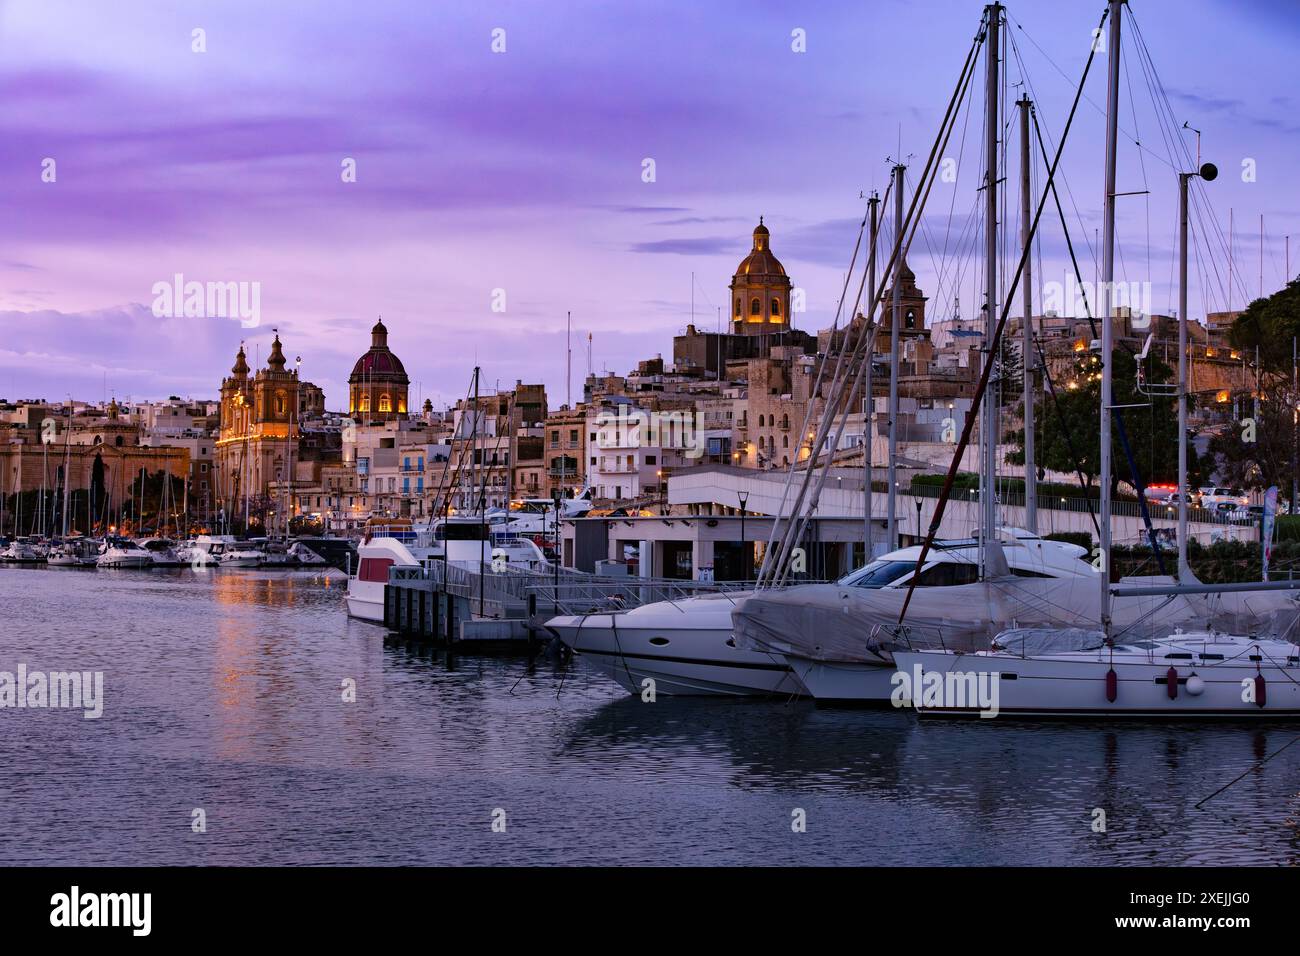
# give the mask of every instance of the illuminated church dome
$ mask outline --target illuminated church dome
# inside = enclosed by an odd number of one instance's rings
[[[363,421],[382,421],[404,416],[407,412],[409,381],[402,362],[390,349],[387,342],[388,331],[381,319],[372,329],[372,344],[370,349],[357,360],[349,378],[349,413]]]
[[[730,286],[732,305],[733,332],[744,334],[757,334],[789,330],[791,283],[782,264],[770,250],[770,233],[760,216],[760,222],[753,232],[751,252],[740,262]]]

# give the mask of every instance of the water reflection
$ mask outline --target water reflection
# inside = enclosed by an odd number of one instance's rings
[[[1299,751],[1293,726],[918,721],[912,714],[818,709],[807,701],[744,702],[664,698],[645,704],[573,662],[457,656],[385,637],[381,628],[344,618],[340,585],[312,572],[89,572],[0,569],[0,668],[105,670],[105,718],[93,722],[64,712],[0,711],[0,864],[39,859],[67,863],[330,863],[668,862],[759,863],[1295,863],[1300,860]],[[498,806],[510,809],[511,841],[491,840],[486,813]],[[207,808],[212,829],[199,844],[189,831],[189,812]],[[806,810],[809,830],[796,836],[789,827],[794,808]],[[1196,805],[1241,774],[1242,779],[1200,807]],[[1093,831],[1098,808],[1105,812],[1106,832]],[[356,687],[355,703],[344,700],[344,681]]]

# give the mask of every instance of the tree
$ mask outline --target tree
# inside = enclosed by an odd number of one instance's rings
[[[1090,487],[1100,471],[1100,382],[1102,367],[1099,354],[1084,352],[1077,357],[1068,375],[1054,378],[1061,414],[1057,414],[1055,401],[1044,395],[1035,403],[1036,459],[1041,468],[1073,474],[1082,470]],[[1136,405],[1148,406],[1122,409],[1116,416],[1122,415],[1134,459],[1143,483],[1177,481],[1178,441],[1176,398],[1172,396],[1150,396],[1137,391],[1135,356],[1120,348],[1112,352],[1112,399],[1115,406]],[[1112,494],[1116,494],[1120,480],[1134,483],[1116,420],[1112,428]],[[1171,369],[1153,356],[1147,356],[1144,379],[1147,383],[1168,383],[1174,377]],[[1024,428],[1008,432],[1003,440],[1015,448],[1005,458],[1011,464],[1024,465]],[[1189,482],[1200,479],[1200,459],[1188,443]]]
[[[1292,360],[1292,339],[1300,336],[1300,278],[1289,282],[1284,288],[1268,297],[1254,300],[1235,321],[1229,333],[1229,339],[1233,346],[1251,356],[1258,347],[1262,369],[1265,374],[1290,379]]]
[[[1294,430],[1291,405],[1285,394],[1265,392],[1260,399],[1258,416],[1250,415],[1212,437],[1208,450],[1215,463],[1216,472],[1225,484],[1250,489],[1264,489],[1276,484],[1282,492],[1289,495],[1291,484],[1291,466]]]

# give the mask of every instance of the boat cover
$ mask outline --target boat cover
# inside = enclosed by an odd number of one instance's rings
[[[966,585],[915,588],[904,625],[898,623],[907,588],[862,588],[838,584],[816,584],[758,591],[732,611],[734,638],[738,647],[822,661],[889,663],[892,649],[987,650],[994,636],[1013,627],[1095,628],[1100,620],[1100,596],[1096,577],[1085,575],[1066,578],[1002,577]],[[1116,598],[1112,603],[1113,635],[1128,640],[1167,636],[1176,625],[1268,636],[1295,636],[1300,607],[1293,592],[1257,592],[1242,594],[1194,595]],[[1137,585],[1174,584],[1170,577],[1125,578],[1122,583]]]

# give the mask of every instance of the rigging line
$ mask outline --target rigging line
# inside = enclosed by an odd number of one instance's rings
[[[849,270],[846,272],[831,331],[833,340],[834,332],[838,330],[844,303],[860,249],[862,238],[870,214],[869,210],[864,214],[851,258]],[[810,395],[800,436],[807,431],[812,412],[829,360],[829,351],[817,362],[817,372]],[[763,564],[760,568],[758,579],[761,583],[776,536],[779,520],[771,522]],[[784,513],[795,472],[793,465],[786,475],[778,514]],[[868,254],[868,261],[873,261],[876,253],[876,237],[873,237]],[[832,380],[838,382],[840,355],[837,360]],[[886,190],[885,197],[887,201],[893,181]],[[859,287],[858,298],[862,293]]]
[[[1016,273],[1004,302],[988,357],[981,372],[980,380],[967,415],[961,439],[948,471],[941,495],[932,515],[931,524],[918,559],[918,569],[922,564],[934,541],[960,461],[969,442],[975,419],[975,411],[987,386],[993,364],[993,355],[1006,323],[1015,289],[1021,278],[1029,249],[1022,252]],[[1097,54],[1094,47],[1089,54],[1067,118],[1061,141],[1047,177],[1048,187],[1052,185],[1063,151],[1065,142],[1077,112],[1084,84]],[[1030,233],[1031,237],[1036,234],[1049,191],[1045,190],[1040,198]],[[899,625],[904,620],[914,589],[910,585],[899,619]],[[1109,6],[1100,18],[1103,26],[1109,15]]]
[[[1024,28],[1020,21],[1015,21],[1015,25],[1025,36],[1029,41],[1057,71],[1068,81],[1068,77],[1055,62]],[[1118,132],[1127,138],[1140,149],[1148,151],[1156,159],[1169,165],[1173,169],[1177,168],[1157,154],[1143,147],[1134,134],[1125,129],[1122,125],[1117,124]],[[1101,116],[1105,117],[1105,109],[1094,101],[1090,96],[1082,98]]]
[[[860,250],[862,237],[870,214],[869,210],[864,215],[839,300],[832,329],[832,342],[838,328],[851,277]],[[800,436],[807,432],[829,361],[829,349],[818,363],[818,367],[801,428]],[[760,568],[758,578],[761,586],[776,539],[776,534],[780,520],[771,523],[763,564]],[[797,453],[787,473],[777,514],[783,514],[794,478],[798,457]],[[836,357],[832,380],[832,387],[838,382],[843,361],[843,351]],[[875,261],[879,236],[879,232],[870,242],[866,262]],[[869,269],[864,268],[863,277],[859,284],[853,311],[856,312]],[[893,186],[892,178],[884,196],[887,201]]]
[[[1130,10],[1132,26],[1139,56],[1144,56],[1149,65],[1153,79],[1158,90],[1158,97],[1152,97],[1158,108],[1162,105],[1167,112],[1170,124],[1176,127],[1176,116],[1163,83],[1156,68],[1139,23]],[[1194,163],[1189,146],[1183,137],[1178,137],[1176,141],[1181,155],[1181,164],[1188,168],[1192,168]],[[1214,235],[1219,239],[1219,254],[1225,254],[1227,249],[1227,241],[1216,218],[1211,215],[1210,219],[1215,226]],[[1193,186],[1193,192],[1200,196],[1212,213],[1212,207],[1204,183],[1197,179]],[[1239,280],[1232,285],[1242,284],[1241,289],[1245,294],[1244,277],[1233,277]]]
[[[1077,201],[1074,196],[1068,175],[1063,169],[1060,173],[1061,183],[1071,204],[1088,252],[1095,265],[1099,257],[1086,228]],[[1037,109],[1034,110],[1037,137],[1041,141],[1045,135],[1048,148],[1055,150],[1055,142],[1044,118],[1040,129],[1038,128]],[[1026,70],[1025,78],[1032,99],[1039,102],[1039,97],[1033,83],[1032,77]],[[1013,47],[1018,53],[1019,48],[1014,41],[1014,34],[1011,34]],[[1043,148],[1044,162],[1047,155],[1047,149]],[[1062,212],[1061,216],[1064,227],[1064,216]],[[1059,196],[1056,201],[1059,208]]]
[[[1300,736],[1297,736],[1274,752],[1259,760],[1252,766],[1228,783],[1194,805],[1194,808],[1199,809],[1206,803],[1236,784],[1254,771],[1261,769],[1267,763],[1300,740]]]
[[[816,433],[816,443],[810,449],[810,465],[807,469],[793,508],[797,518],[788,523],[779,548],[772,549],[777,522],[773,521],[768,550],[759,574],[759,587],[771,578],[778,584],[784,581],[788,570],[788,558],[807,525],[810,515],[803,514],[803,503],[815,470],[816,456],[824,445],[831,424],[847,396],[841,391],[831,391],[833,405],[828,404]],[[937,174],[936,160],[955,127],[957,111],[973,76],[977,53],[986,36],[986,17],[982,17],[980,29],[973,40],[919,181],[926,184],[924,198],[927,199]],[[896,265],[906,254],[910,239],[904,244],[909,225],[915,235],[918,204],[923,208],[923,197],[919,189],[914,191],[911,203],[902,222],[897,224],[894,246],[878,285],[872,292],[871,311],[864,334],[859,336],[849,360],[849,367],[860,358],[863,346],[875,341],[869,330],[873,327],[875,310],[883,294],[885,283]],[[832,384],[838,381],[843,358],[842,352],[836,363],[836,374]],[[799,462],[797,454],[792,462],[788,481],[792,479]],[[829,465],[822,472],[821,485],[829,473]],[[859,301],[866,278],[865,273],[858,292]],[[813,406],[810,401],[805,427]]]

